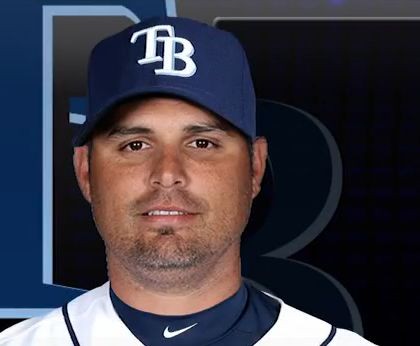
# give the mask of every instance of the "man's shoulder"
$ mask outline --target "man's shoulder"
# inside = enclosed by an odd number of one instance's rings
[[[44,315],[27,319],[12,326],[0,333],[0,346],[16,346],[41,345],[72,345],[64,317],[62,307],[53,310]],[[92,306],[97,300],[102,298],[107,291],[108,283],[84,293],[68,303],[68,307],[72,309],[76,315],[81,314]]]
[[[355,345],[359,346],[374,346],[376,345],[367,340],[358,334],[352,331],[345,329],[337,329],[335,334],[333,338],[331,339],[330,343],[325,345],[332,346],[351,346]]]
[[[266,292],[262,292],[281,303],[281,308],[277,321],[264,337],[256,345],[260,346],[273,345],[277,342],[282,342],[288,345],[311,346],[309,345],[338,346],[376,346],[356,333],[352,331],[335,327],[329,323],[316,317],[291,306],[287,304],[279,298]]]
[[[31,344],[30,340],[56,339],[57,346],[59,343],[57,338],[63,339],[63,331],[66,329],[61,309],[55,309],[43,316],[35,317],[25,320],[12,326],[0,333],[0,346],[4,346],[8,345],[12,346],[26,346]]]

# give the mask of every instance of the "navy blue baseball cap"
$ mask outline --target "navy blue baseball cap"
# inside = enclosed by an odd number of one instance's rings
[[[73,141],[74,147],[86,144],[99,122],[111,114],[114,107],[135,97],[144,97],[157,94],[162,94],[182,98],[204,107],[227,121],[253,141],[256,137],[256,99],[248,61],[244,49],[237,39],[230,33],[190,19],[177,17],[156,17],[145,20],[99,42],[91,53],[88,68],[88,114],[85,122]],[[272,187],[271,166],[269,162],[258,199],[262,201],[260,214],[265,214],[269,205],[268,200],[272,198]],[[271,186],[270,191],[263,190],[266,185]],[[259,227],[259,222],[251,228]]]

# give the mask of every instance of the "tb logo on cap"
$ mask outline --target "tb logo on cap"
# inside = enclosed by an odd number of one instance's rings
[[[141,65],[162,61],[163,61],[163,68],[154,70],[156,75],[166,75],[184,77],[191,77],[197,70],[196,65],[191,58],[194,52],[194,48],[191,42],[185,38],[175,37],[175,31],[173,26],[167,25],[159,25],[135,32],[130,39],[131,44],[135,44],[139,36],[146,35],[146,44],[145,57],[136,61]],[[164,50],[163,57],[156,55],[157,42],[163,42],[164,46]],[[184,61],[186,66],[181,70],[175,70],[175,59],[180,59]],[[183,48],[182,52],[175,53],[175,47],[177,43],[181,44]],[[169,36],[158,36],[158,31],[166,31]]]

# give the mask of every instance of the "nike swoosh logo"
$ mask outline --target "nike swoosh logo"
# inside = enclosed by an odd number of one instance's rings
[[[192,325],[182,329],[174,331],[169,331],[169,327],[168,325],[164,331],[163,336],[166,338],[172,338],[192,328],[198,324],[199,323],[196,323]]]

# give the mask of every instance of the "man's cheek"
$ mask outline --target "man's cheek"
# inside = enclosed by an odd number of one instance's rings
[[[217,209],[228,210],[236,209],[238,203],[242,198],[243,192],[242,190],[243,186],[238,179],[233,179],[228,175],[223,175],[218,177],[218,181],[209,192],[212,197],[213,195],[214,205]]]

